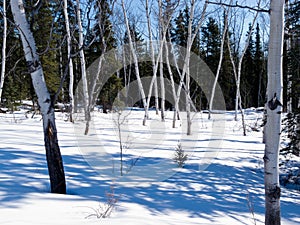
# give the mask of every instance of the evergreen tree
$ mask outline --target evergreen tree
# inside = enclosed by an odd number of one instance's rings
[[[284,103],[286,104],[291,100],[291,108],[285,119],[283,120],[284,124],[283,130],[287,132],[287,136],[289,141],[286,147],[280,151],[284,154],[291,153],[300,156],[300,62],[299,64],[300,53],[300,2],[294,1],[296,2],[291,2],[286,14],[287,21],[286,22],[286,27],[288,27],[288,31],[285,37],[285,43],[289,46],[286,46],[284,56],[284,66],[283,70],[284,74],[284,90],[285,96]],[[289,107],[288,105],[285,107]]]
[[[242,64],[241,82],[241,86],[240,87],[243,107],[247,108],[249,107],[256,106],[257,104],[257,90],[253,90],[258,83],[256,77],[255,78],[254,65],[254,56],[255,52],[254,43],[252,36],[253,35],[251,31],[251,24],[249,24],[249,31],[247,32],[247,36],[250,36],[249,43],[248,47],[245,53]]]
[[[174,27],[172,31],[171,29],[171,41],[175,43],[175,44],[183,47],[187,47],[188,27],[189,22],[190,18],[189,11],[190,11],[188,6],[186,6],[184,10],[180,10],[178,15],[174,20]],[[199,35],[197,35],[194,42],[193,42],[191,50],[196,54],[199,55],[200,53],[200,39]],[[193,31],[194,33],[195,27],[196,26],[192,26]]]
[[[220,50],[221,36],[219,27],[215,19],[211,17],[209,17],[205,27],[202,28],[201,43],[203,54],[204,60],[210,68],[215,75],[217,69],[219,58]]]
[[[285,97],[284,101],[285,105],[290,99],[292,108],[291,111],[294,111],[300,108],[300,65],[299,61],[300,55],[300,12],[300,2],[296,1],[290,3],[289,9],[287,11],[287,16],[286,27],[288,27],[288,31],[285,36],[285,43],[289,45],[285,48],[286,50],[284,56],[284,93],[289,93],[284,96]]]
[[[170,36],[171,42],[175,43],[175,44],[186,48],[187,47],[188,35],[188,27],[190,19],[190,10],[188,6],[186,6],[184,10],[180,10],[177,16],[174,20],[173,24],[170,25]],[[194,103],[198,103],[200,104],[196,106],[200,109],[203,105],[207,105],[207,101],[198,84],[191,78],[190,79],[190,96]],[[191,51],[195,54],[200,56],[201,52],[200,49],[200,36],[198,32],[192,44]],[[175,83],[180,83],[180,76],[178,75],[176,70],[173,71],[174,79]],[[192,26],[192,33],[195,33],[196,28],[194,24]],[[184,57],[186,56],[182,56],[180,57]],[[184,60],[184,58],[181,59]]]
[[[199,55],[201,56],[204,61],[209,67],[214,74],[216,74],[219,62],[220,55],[221,39],[221,34],[220,29],[215,19],[211,17],[209,17],[207,22],[205,26],[201,29],[201,40],[200,38],[201,47]],[[202,102],[206,105],[207,100],[202,98]],[[219,81],[222,83],[222,78],[220,78]],[[221,87],[223,90],[224,86],[223,88],[221,84]]]
[[[87,60],[88,64],[93,62],[105,52],[111,49],[116,47],[116,40],[114,36],[114,32],[112,28],[112,24],[111,19],[112,13],[110,4],[108,0],[90,0],[90,4],[94,5],[95,15],[94,19],[95,23],[92,28],[92,32],[90,32],[87,38],[87,45],[91,44],[88,50],[86,50]]]
[[[11,110],[17,110],[16,106],[19,105],[21,100],[28,98],[33,98],[30,96],[34,96],[33,92],[30,92],[31,86],[32,86],[30,76],[27,72],[26,64],[24,59],[22,46],[17,33],[13,32],[9,32],[14,29],[14,25],[12,23],[8,23],[7,44],[6,67],[5,81],[4,83],[2,99],[3,105]],[[13,20],[11,11],[9,6],[6,11],[9,22]],[[2,17],[0,17],[1,26],[0,27],[0,33],[2,34],[2,28],[3,22]],[[0,37],[0,45],[2,49],[2,35]]]
[[[235,102],[234,102],[236,87],[236,83],[233,72],[232,65],[230,58],[228,46],[226,43],[228,42],[228,36],[230,36],[230,34],[226,35],[224,47],[223,60],[219,80],[218,82],[220,86],[221,86],[227,109],[230,110],[234,109]],[[229,32],[228,29],[227,32]]]
[[[256,107],[263,106],[263,105],[265,101],[266,79],[266,71],[264,67],[264,58],[262,48],[259,24],[257,22],[255,37],[255,42],[254,63],[254,74],[255,78],[254,82],[253,91],[254,96],[253,101],[254,105],[252,106]],[[256,100],[258,101],[256,103],[255,99]]]

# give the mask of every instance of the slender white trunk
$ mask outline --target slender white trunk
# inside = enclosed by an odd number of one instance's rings
[[[188,64],[186,75],[185,93],[186,97],[186,106],[187,122],[187,135],[191,135],[192,133],[192,128],[191,111],[191,106],[190,89],[190,77],[189,70],[189,66]],[[188,63],[189,65],[189,60]]]
[[[70,112],[70,122],[75,122],[73,121],[74,107],[74,95],[73,90],[74,82],[73,65],[73,61],[71,57],[72,40],[71,39],[70,26],[69,22],[68,9],[67,11],[68,5],[67,0],[64,0],[64,5],[63,5],[65,21],[65,25],[67,34],[67,52],[69,71],[69,90]]]
[[[155,58],[153,42],[152,36],[151,23],[149,7],[149,2],[150,1],[146,0],[146,10],[147,24],[149,37],[149,41],[150,47],[152,64],[153,76],[155,80],[154,81],[154,87],[155,103],[156,113],[158,116],[159,112],[159,102],[158,95],[159,97],[158,91],[157,76],[157,72],[155,68],[156,64],[155,62]],[[148,103],[150,101],[149,97],[148,99]],[[151,90],[153,88],[150,88],[150,92]]]
[[[63,67],[63,62],[62,49],[60,45],[59,50],[59,71],[61,80],[62,80],[64,76]],[[63,86],[62,85],[61,91],[62,97],[61,95],[62,101],[64,101],[64,91],[65,91]]]
[[[163,68],[162,57],[164,46],[164,44],[166,40],[166,31],[167,31],[166,27],[167,27],[169,23],[171,18],[170,18],[166,21],[163,20],[162,15],[162,4],[161,0],[159,0],[159,19],[161,28],[160,29],[160,41],[155,43],[159,44],[159,50],[157,58],[157,60],[155,60],[155,56],[153,43],[151,29],[151,22],[148,4],[148,0],[146,0],[146,12],[148,29],[150,42],[150,47],[152,63],[153,75],[153,77],[150,84],[149,91],[146,108],[145,112],[147,112],[150,104],[152,90],[154,84],[155,92],[156,110],[158,115],[158,101],[157,72],[159,63],[160,61],[160,72],[161,98],[161,118],[163,122],[165,119],[164,113],[165,109],[165,89],[164,85]],[[145,126],[147,117],[145,116],[143,123]]]
[[[155,56],[153,43],[151,27],[151,22],[149,8],[149,2],[150,1],[146,0],[146,11],[147,23],[149,38],[149,42],[151,54],[152,68],[153,74],[152,74],[154,81],[154,88],[156,112],[158,113],[158,95],[157,76],[157,72],[155,60]],[[151,82],[148,96],[147,103],[146,107],[148,108],[150,103],[152,90],[152,82]],[[146,118],[147,120],[146,114],[144,118],[143,124],[146,125]],[[145,114],[147,110],[145,110]]]
[[[287,113],[291,113],[292,111],[292,79],[291,80],[292,76],[291,65],[289,62],[287,65],[287,98]],[[291,49],[291,42],[292,42],[291,38],[291,34],[289,34],[289,28],[287,31],[288,39],[286,41],[286,51],[288,55],[289,53],[289,52]],[[289,4],[288,0],[287,3],[288,4]]]
[[[265,147],[264,163],[265,177],[265,225],[281,225],[280,212],[280,193],[281,191],[279,181],[279,159],[280,135],[281,131],[282,93],[283,84],[282,77],[283,42],[284,30],[284,12],[285,0],[271,0],[270,7],[270,32],[268,54],[268,75],[267,96],[268,100],[267,107],[267,121],[265,129],[266,140]]]
[[[126,30],[128,34],[129,44],[130,50],[133,58],[136,75],[137,80],[143,104],[143,106],[145,110],[145,114],[143,122],[144,125],[144,121],[148,118],[148,110],[147,105],[146,98],[142,82],[140,76],[139,70],[138,59],[133,44],[131,34],[129,23],[126,11],[124,0],[122,0],[122,6],[124,18],[125,20]]]
[[[189,74],[190,58],[192,45],[194,40],[192,30],[193,22],[194,18],[195,4],[195,0],[192,0],[191,2],[190,17],[188,24],[188,29],[187,46],[187,50],[185,60],[186,71],[185,69],[186,77],[185,89],[186,99],[186,104],[187,124],[187,135],[191,135],[192,133],[192,127],[191,129],[192,124],[190,108],[191,108],[190,89],[190,72]]]
[[[3,19],[4,23],[3,30],[3,37],[2,54],[2,65],[1,69],[0,84],[0,102],[1,104],[3,88],[4,84],[6,64],[6,48],[7,30],[7,26],[6,9],[6,0],[3,0]]]
[[[240,88],[239,84],[240,82],[238,78],[238,72],[236,71],[236,67],[233,56],[231,49],[230,42],[229,34],[227,31],[227,44],[229,52],[230,59],[233,69],[233,71],[237,87],[236,92],[236,99],[238,99],[234,102],[239,105],[236,105],[235,118],[236,121],[237,119],[237,111],[239,106],[240,108],[240,109],[242,117],[242,121],[243,133],[245,137],[246,135],[246,127],[244,118],[244,110],[243,112],[241,101]]]
[[[10,0],[11,8],[16,26],[20,33],[21,38],[26,61],[28,69],[30,73],[33,84],[38,100],[39,105],[43,120],[44,141],[45,145],[48,168],[50,178],[51,188],[51,193],[59,193],[63,194],[66,193],[66,187],[64,171],[60,149],[58,143],[56,126],[55,121],[54,106],[53,108],[54,102],[53,103],[48,91],[44,77],[43,70],[38,54],[37,54],[35,41],[32,33],[29,28],[29,25],[26,18],[25,10],[24,5],[22,0]]]
[[[160,70],[160,78],[161,96],[160,94],[161,100],[161,120],[164,121],[165,121],[165,88],[164,79],[163,62],[163,58],[161,54]],[[162,5],[162,1],[160,0],[158,1],[159,5],[159,13],[160,29],[159,33],[161,42],[161,50],[163,50],[164,44],[163,44],[166,38],[166,30],[167,30],[166,26],[168,26],[164,23],[168,22],[163,18]]]
[[[215,89],[218,81],[221,69],[223,59],[224,45],[225,40],[227,32],[228,24],[228,13],[225,9],[224,27],[221,43],[220,50],[220,54],[218,66],[217,70],[216,75],[212,89],[211,96],[210,95],[209,110],[209,117],[207,118],[211,119],[211,114],[213,107],[213,102],[215,93]]]
[[[159,100],[158,95],[159,97],[158,90],[158,86],[157,79],[155,79],[154,88],[155,101],[155,105],[156,115],[160,114],[159,113]]]
[[[186,99],[186,103],[187,125],[187,135],[191,135],[192,131],[191,126],[192,126],[192,122],[190,114],[191,101],[190,94],[189,85],[190,87],[190,76],[189,72],[190,60],[192,45],[203,22],[205,17],[208,2],[206,1],[203,7],[203,11],[202,11],[200,20],[199,20],[195,29],[195,30],[192,29],[194,21],[195,5],[195,0],[191,0],[190,5],[190,16],[188,24],[188,28],[187,45],[186,53],[184,61],[184,64],[180,78],[181,82],[177,91],[177,100],[175,104],[178,106],[180,94],[182,86],[185,86]],[[183,82],[184,78],[186,79],[186,83]]]
[[[237,122],[238,118],[237,118],[239,106],[241,106],[240,110],[243,115],[243,111],[241,101],[240,89],[240,85],[242,66],[243,58],[248,48],[251,36],[251,34],[254,28],[255,22],[259,13],[257,11],[253,19],[250,29],[249,34],[246,40],[245,46],[241,55],[239,59],[238,66],[236,81],[236,89],[235,108],[235,119]],[[259,6],[260,4],[260,0],[258,4]],[[244,118],[244,115],[241,116]],[[245,134],[245,129],[244,132]],[[243,122],[244,124],[244,121]]]
[[[174,79],[172,70],[170,65],[169,54],[169,47],[170,43],[165,43],[165,49],[166,59],[166,63],[167,67],[171,82],[172,91],[174,102],[174,112],[173,119],[172,128],[175,128],[176,126],[176,116],[178,112],[178,111],[177,107],[175,103],[176,103],[176,91]]]
[[[80,4],[79,0],[76,0],[77,8],[76,12],[77,16],[78,29],[79,41],[78,45],[79,49],[80,58],[81,68],[81,74],[83,93],[84,112],[85,114],[86,126],[84,134],[87,135],[89,130],[90,115],[89,106],[89,98],[88,87],[86,69],[85,56],[83,46],[84,48],[83,37],[83,30],[81,20]]]
[[[192,0],[191,2],[190,17],[188,31],[187,46],[185,58],[184,63],[184,65],[181,72],[179,69],[172,44],[171,45],[171,49],[174,61],[178,74],[180,74],[180,83],[178,87],[176,95],[175,108],[173,119],[173,127],[175,127],[176,122],[176,118],[177,116],[179,120],[179,102],[182,89],[183,86],[185,86],[184,81],[189,64],[191,51],[192,44],[197,35],[198,32],[204,21],[207,7],[208,3],[206,1],[203,7],[203,10],[201,14],[201,17],[197,24],[196,28],[192,34],[192,27],[194,16],[195,4],[195,0]],[[187,134],[191,133],[191,121],[190,112],[187,112],[188,125],[187,128]],[[187,103],[187,104],[191,104],[191,100],[189,95],[186,97],[190,99]],[[190,108],[186,105],[186,109]],[[189,90],[185,92],[188,94]],[[185,91],[186,90],[188,89],[185,87]]]
[[[161,121],[165,122],[165,89],[164,76],[163,67],[163,63],[161,60],[160,65],[160,80],[161,94],[160,92],[161,100]]]

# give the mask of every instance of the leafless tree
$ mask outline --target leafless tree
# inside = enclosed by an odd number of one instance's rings
[[[3,0],[3,35],[2,52],[2,64],[1,68],[0,83],[0,104],[1,102],[3,89],[5,76],[6,62],[6,49],[7,31],[7,26],[6,9],[6,0]]]
[[[19,31],[21,37],[25,58],[27,63],[28,71],[30,72],[32,81],[38,100],[43,121],[44,142],[46,151],[46,155],[52,193],[66,194],[66,185],[63,164],[57,137],[57,132],[55,120],[54,107],[53,99],[51,98],[45,82],[43,70],[39,56],[36,50],[36,44],[32,32],[30,31],[28,22],[27,22],[24,5],[22,0],[11,0],[10,3],[16,27]]]
[[[73,88],[74,82],[73,65],[73,61],[71,57],[72,39],[70,29],[69,19],[68,10],[68,4],[67,0],[64,0],[63,5],[64,14],[66,30],[67,34],[67,53],[68,61],[69,81],[69,90],[70,108],[70,122],[73,122],[74,106],[74,99]]]
[[[280,208],[280,195],[281,191],[279,181],[279,165],[278,161],[279,155],[279,148],[281,128],[282,96],[283,79],[282,72],[284,24],[284,14],[285,0],[271,0],[270,7],[270,32],[268,52],[268,63],[267,70],[268,75],[267,96],[268,100],[267,105],[267,121],[265,127],[265,152],[264,156],[265,186],[265,225],[281,225]]]

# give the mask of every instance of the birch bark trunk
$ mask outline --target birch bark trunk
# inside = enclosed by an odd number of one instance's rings
[[[213,107],[213,103],[215,92],[216,87],[219,77],[221,69],[223,59],[224,45],[227,32],[228,22],[228,10],[227,12],[225,8],[224,26],[224,28],[221,42],[220,51],[220,56],[217,70],[215,80],[213,86],[211,95],[209,105],[209,115],[208,119],[211,119],[211,114]],[[231,2],[230,3],[231,5]]]
[[[194,33],[192,29],[192,25],[194,21],[195,4],[195,0],[191,0],[190,19],[189,18],[188,30],[187,45],[184,62],[184,65],[182,69],[182,72],[180,72],[175,58],[174,57],[174,61],[177,71],[180,75],[180,83],[178,87],[176,95],[175,108],[173,119],[173,127],[175,127],[176,122],[176,118],[179,114],[177,110],[179,110],[179,103],[181,91],[183,86],[185,86],[185,92],[187,93],[186,97],[187,101],[186,100],[187,120],[187,135],[191,135],[191,129],[192,123],[190,115],[190,107],[191,101],[189,93],[189,90],[187,90],[187,87],[189,87],[189,78],[186,78],[187,82],[185,84],[184,81],[185,77],[190,75],[186,73],[189,72],[188,66],[189,68],[190,59],[192,44],[196,37],[198,32],[204,21],[208,2],[206,1],[203,7],[200,20],[198,22],[194,31]],[[171,51],[174,53],[174,50]]]
[[[30,31],[28,22],[27,22],[24,5],[22,0],[11,0],[10,3],[12,12],[16,26],[20,33],[21,38],[26,61],[28,69],[31,75],[32,81],[38,100],[43,121],[44,145],[45,143],[46,154],[49,176],[50,176],[51,192],[55,193],[66,194],[66,184],[63,163],[58,143],[56,126],[55,122],[54,103],[52,100],[47,88],[44,77],[43,70],[38,54],[37,54],[35,41],[32,32]]]
[[[239,60],[238,65],[237,75],[236,82],[237,89],[236,90],[235,110],[235,118],[236,122],[238,120],[237,115],[238,110],[239,106],[241,106],[240,86],[241,74],[242,68],[242,64],[244,56],[248,48],[252,31],[253,31],[255,22],[257,18],[258,14],[258,12],[257,11],[254,17],[250,28],[250,32],[246,40],[245,46]],[[244,109],[240,108],[242,114],[243,114],[243,110]],[[260,4],[260,0],[258,4],[259,6]],[[244,117],[244,115],[241,116]],[[244,132],[245,134],[245,129]]]
[[[131,52],[133,58],[136,75],[137,80],[143,104],[143,106],[145,110],[145,114],[143,122],[144,125],[148,117],[148,110],[147,105],[146,98],[142,82],[140,76],[139,69],[138,60],[133,44],[130,30],[129,23],[126,11],[125,4],[124,0],[122,0],[122,8],[125,21],[126,28],[127,34],[128,32],[129,45]]]
[[[282,87],[283,89],[282,72],[283,46],[284,26],[284,12],[285,0],[271,0],[270,7],[270,31],[268,55],[268,76],[267,95],[268,99],[267,108],[267,122],[265,126],[265,133],[266,137],[264,161],[265,187],[265,225],[281,225],[280,206],[280,193],[281,191],[279,181],[279,160],[278,162],[279,154],[281,125],[282,99]]]
[[[69,19],[67,7],[68,5],[67,0],[64,0],[64,5],[63,5],[65,21],[65,25],[67,34],[67,52],[69,71],[69,93],[70,109],[69,107],[70,113],[70,122],[75,122],[73,121],[74,107],[74,95],[73,90],[74,82],[73,65],[73,61],[71,57],[71,47],[72,49],[71,37],[70,28]]]
[[[79,41],[79,49],[81,68],[81,76],[83,88],[83,94],[84,112],[85,116],[86,126],[84,134],[87,135],[89,131],[90,114],[89,105],[89,98],[88,87],[86,69],[85,56],[83,46],[84,48],[83,37],[83,30],[81,20],[80,4],[79,0],[76,0],[77,8],[76,12],[77,16],[78,29]]]
[[[2,56],[2,65],[1,69],[0,84],[0,104],[2,99],[2,95],[3,89],[5,76],[6,62],[6,49],[7,31],[7,26],[6,9],[6,0],[3,0],[3,18],[4,24],[3,31]]]

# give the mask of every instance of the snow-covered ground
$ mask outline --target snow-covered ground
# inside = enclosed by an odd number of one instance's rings
[[[249,131],[246,137],[242,135],[241,122],[233,121],[233,113],[215,114],[212,121],[207,121],[207,114],[197,114],[194,118],[192,137],[185,136],[185,123],[178,123],[176,128],[171,128],[172,113],[168,111],[166,123],[161,123],[152,110],[147,126],[142,126],[143,111],[125,111],[121,115],[96,113],[88,137],[83,136],[81,123],[77,122],[74,126],[66,121],[63,114],[57,113],[57,124],[59,135],[59,142],[64,161],[68,195],[50,194],[40,115],[27,119],[22,111],[11,114],[0,114],[0,224],[73,224],[137,224],[141,225],[174,224],[209,224],[222,225],[263,224],[264,216],[263,146],[261,132]],[[282,224],[289,225],[300,224],[300,192],[282,188],[281,206]],[[182,144],[182,148],[190,156],[183,169],[178,169],[172,159],[178,142]],[[97,211],[102,212],[106,209],[108,200],[117,201],[116,207],[109,218],[100,219],[93,215]],[[250,110],[246,113],[247,125],[253,125],[262,115]],[[120,146],[118,128],[120,127],[123,151],[123,176],[120,176]]]

